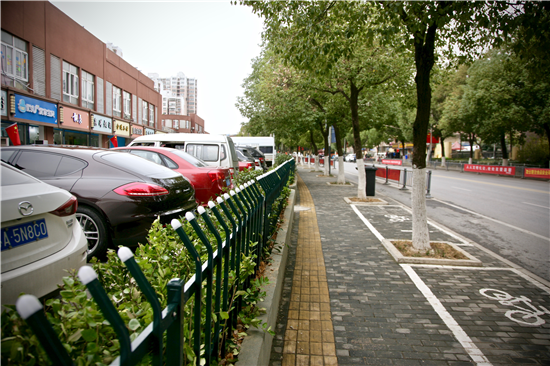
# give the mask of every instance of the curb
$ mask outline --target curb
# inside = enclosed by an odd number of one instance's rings
[[[273,261],[271,266],[268,267],[266,275],[270,282],[262,289],[267,293],[263,302],[257,305],[265,308],[267,312],[258,318],[273,330],[276,328],[277,315],[282,292],[287,259],[288,255],[288,244],[290,244],[290,237],[292,230],[294,215],[294,207],[296,199],[296,184],[290,185],[291,191],[289,198],[289,203],[284,212],[284,221],[277,235],[277,243],[275,249],[279,248],[280,252],[273,251],[272,256]],[[271,354],[272,341],[274,337],[263,329],[249,328],[246,336],[243,341],[236,366],[263,365],[268,365]]]

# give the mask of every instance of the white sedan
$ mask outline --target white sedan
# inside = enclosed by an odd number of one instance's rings
[[[54,292],[62,282],[62,278],[68,275],[66,270],[79,268],[86,263],[87,253],[87,241],[81,227],[76,219],[77,201],[73,195],[62,189],[49,185],[9,165],[1,162],[1,184],[2,188],[1,201],[1,304],[14,304],[21,293],[32,294],[39,298]]]

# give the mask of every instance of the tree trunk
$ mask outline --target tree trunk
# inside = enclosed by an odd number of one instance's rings
[[[323,129],[322,123],[319,123],[324,140],[324,174],[325,176],[329,176],[330,157],[330,153],[329,136],[329,128],[328,124],[325,123],[325,125]],[[328,153],[328,158],[327,156]]]
[[[337,183],[340,184],[345,184],[346,182],[345,178],[344,163],[344,153],[342,143],[340,136],[340,129],[337,124],[333,126],[335,133],[336,143],[338,158],[338,176]]]
[[[358,172],[358,186],[357,197],[360,199],[366,199],[366,176],[364,168],[364,164],[362,150],[362,146],[360,136],[358,105],[358,97],[360,91],[352,81],[350,81],[350,98],[348,99],[350,106],[352,121],[352,127],[354,139],[354,151],[356,155],[356,160]]]
[[[501,135],[501,140],[502,158],[503,159],[502,164],[503,166],[507,166],[508,164],[508,155],[507,148],[505,140],[505,136],[503,132]]]
[[[431,106],[431,99],[430,76],[431,70],[434,64],[434,55],[435,35],[437,27],[435,23],[428,27],[426,34],[419,32],[415,33],[415,63],[417,73],[415,77],[417,96],[417,111],[415,120],[413,126],[413,184],[412,205],[413,227],[413,246],[416,250],[423,251],[431,249],[429,242],[429,234],[427,220],[425,190],[426,146],[426,138],[428,130]]]
[[[549,123],[546,123],[542,124],[543,129],[545,132],[547,138],[549,150],[549,154],[550,152],[550,125]],[[547,158],[547,167],[550,168],[550,155],[548,155]]]

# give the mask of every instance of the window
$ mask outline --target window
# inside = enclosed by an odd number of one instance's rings
[[[147,125],[148,117],[148,104],[146,101],[142,101],[142,116],[143,124]]]
[[[7,81],[2,77],[3,83],[25,89],[28,81],[28,51],[26,42],[2,30],[1,35],[1,43],[2,73],[7,76]]]
[[[124,115],[124,118],[127,119],[131,119],[131,96],[128,92],[124,91],[123,94]]]
[[[87,72],[82,70],[82,106],[90,109],[94,109],[94,76]]]
[[[63,100],[70,103],[74,104],[78,104],[79,89],[79,85],[78,68],[75,66],[63,61]]]
[[[150,114],[149,117],[149,124],[150,126],[154,126],[155,116],[155,107],[153,105],[149,105],[149,110]]]
[[[120,117],[121,117],[121,96],[122,98],[121,90],[120,88],[113,86],[113,116]]]
[[[196,157],[205,161],[214,161],[212,162],[218,161],[219,149],[219,145],[193,144],[186,144],[186,152]],[[222,161],[225,157],[225,151],[226,150],[222,149]]]

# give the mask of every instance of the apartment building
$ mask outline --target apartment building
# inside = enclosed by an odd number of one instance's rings
[[[174,77],[168,77],[166,78],[160,77],[158,73],[151,73],[147,75],[154,81],[155,89],[163,95],[163,101],[162,114],[174,114],[189,115],[198,113],[197,104],[197,89],[198,81],[194,78],[187,78],[184,73],[180,72]]]
[[[109,138],[117,136],[119,146],[125,145],[134,138],[146,134],[161,132],[162,128],[159,118],[162,104],[162,95],[155,90],[154,82],[121,57],[122,52],[118,47],[102,42],[49,2],[39,1],[2,1],[1,30],[2,73],[1,78],[1,106],[2,144],[9,144],[5,128],[16,123],[22,144],[44,143],[110,147]]]

